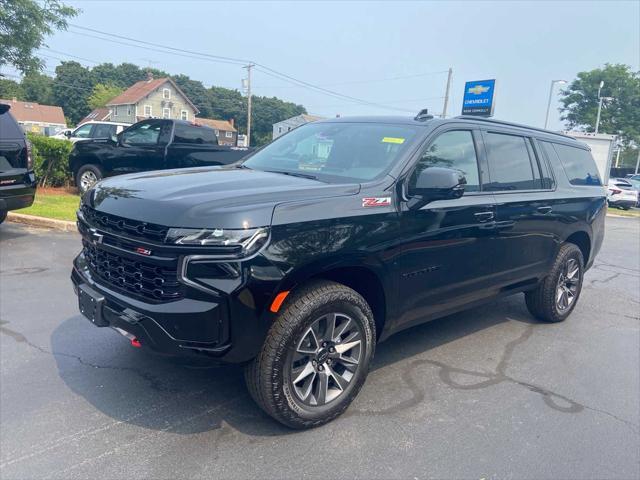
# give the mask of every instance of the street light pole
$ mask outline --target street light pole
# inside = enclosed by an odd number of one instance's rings
[[[601,96],[601,90],[604,85],[604,81],[601,81],[599,85],[598,94],[598,102],[599,100],[597,115],[595,127],[595,134],[598,134],[600,120],[602,105],[603,99]]]
[[[553,92],[554,86],[556,83],[561,84],[565,84],[568,82],[564,80],[552,80],[551,82],[548,100],[548,102],[545,120],[544,128],[546,129],[548,125],[550,110]]]

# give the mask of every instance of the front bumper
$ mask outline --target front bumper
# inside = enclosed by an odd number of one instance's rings
[[[136,337],[142,346],[164,354],[180,356],[203,356],[212,357],[224,363],[242,363],[250,360],[258,354],[271,322],[267,313],[261,314],[252,301],[247,301],[252,294],[245,286],[229,294],[221,292],[208,294],[185,285],[185,294],[183,298],[169,302],[152,303],[140,300],[107,287],[92,276],[84,254],[80,253],[75,259],[71,277],[75,293],[84,284],[100,294],[104,299],[100,304],[102,325],[122,330]]]

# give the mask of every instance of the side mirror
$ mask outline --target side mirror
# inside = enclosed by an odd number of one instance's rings
[[[466,182],[465,177],[460,171],[448,168],[436,167],[428,167],[418,173],[417,177],[413,177],[409,184],[408,193],[410,197],[417,197],[421,206],[431,201],[460,198],[463,195]]]
[[[70,130],[68,130],[64,132],[64,134],[67,138],[71,138],[72,134],[72,131]]]

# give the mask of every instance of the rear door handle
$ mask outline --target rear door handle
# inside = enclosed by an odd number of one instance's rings
[[[475,218],[481,223],[484,223],[494,219],[494,212],[490,211],[486,211],[484,212],[479,212],[474,214]]]
[[[552,208],[551,206],[540,206],[542,207],[538,207],[537,210],[539,213],[546,214],[551,213],[553,209]]]

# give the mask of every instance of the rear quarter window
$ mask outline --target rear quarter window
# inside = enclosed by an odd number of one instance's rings
[[[180,144],[207,145],[217,145],[218,143],[214,130],[210,128],[199,126],[176,123],[173,142]]]
[[[570,183],[577,186],[598,186],[603,185],[594,160],[590,152],[584,149],[560,144],[543,142],[546,148],[552,147],[557,155],[566,173]]]
[[[0,114],[0,140],[5,140],[12,139],[12,140],[24,138],[24,133],[20,126],[15,120],[9,110],[3,114]]]

